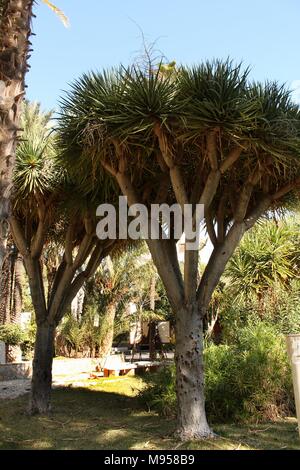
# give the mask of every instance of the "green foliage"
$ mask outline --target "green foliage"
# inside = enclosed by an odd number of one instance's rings
[[[114,325],[114,333],[116,337],[129,331],[132,318],[128,314],[128,306],[130,302],[134,302],[137,308],[137,314],[140,319],[161,319],[169,318],[170,314],[170,307],[161,281],[157,278],[156,287],[155,312],[150,311],[150,286],[152,277],[157,276],[152,262],[148,260],[145,245],[141,244],[140,246],[130,247],[123,253],[117,253],[110,258],[106,258],[101,265],[96,274],[86,285],[86,308],[99,315],[100,319],[99,336],[105,334],[106,328],[104,321],[106,309],[110,304],[114,304],[116,308],[116,315]]]
[[[205,352],[205,362],[206,372],[205,387],[208,413],[214,420],[220,421],[230,419],[239,420],[265,420],[277,418],[293,412],[293,398],[290,368],[288,362],[284,337],[273,327],[264,323],[254,326],[249,326],[241,329],[237,343],[232,345],[210,345]]]
[[[249,295],[246,300],[233,298],[226,295],[226,291],[223,292],[223,296],[220,300],[219,315],[222,332],[222,341],[226,343],[232,343],[238,338],[240,329],[246,326],[253,326],[258,325],[261,321],[272,326],[281,334],[299,333],[300,329],[300,284],[299,280],[295,279],[290,284],[288,290],[279,284],[273,284],[273,286],[264,292],[262,298],[260,299],[253,295]]]
[[[300,247],[299,226],[291,221],[280,221],[278,224],[273,221],[267,221],[257,225],[245,236],[236,252],[229,262],[225,272],[225,276],[228,280],[228,293],[236,298],[247,297],[252,294],[260,295],[275,283],[287,286],[291,279],[295,277],[299,277],[299,251]]]
[[[241,328],[257,324],[262,321],[275,327],[281,334],[296,333],[300,331],[300,305],[299,252],[300,244],[299,225],[296,219],[291,218],[277,222],[269,221],[263,222],[255,227],[245,236],[236,252],[229,261],[223,279],[214,295],[214,302],[217,306],[222,330],[222,342],[231,343],[237,340]]]
[[[60,180],[62,171],[58,169],[57,162],[55,158],[56,154],[55,147],[55,137],[51,129],[51,112],[45,113],[41,112],[39,103],[24,102],[23,111],[21,118],[21,123],[23,130],[22,135],[22,139],[17,148],[16,157],[16,164],[14,172],[14,195],[15,203],[18,207],[24,205],[24,201],[36,194],[45,195],[51,193],[58,184]]]
[[[11,323],[6,323],[8,324],[0,325],[0,340],[9,345],[13,346],[22,344],[25,340],[26,338],[26,334],[19,325]]]
[[[35,341],[36,333],[36,324],[33,320],[27,327],[24,332],[25,333],[25,337],[21,345],[22,353],[25,359],[26,360],[30,360],[32,359]]]
[[[207,134],[212,131],[216,133],[219,159],[223,160],[233,148],[243,147],[242,156],[236,161],[232,170],[227,172],[219,186],[211,208],[213,220],[215,219],[218,203],[225,190],[229,200],[233,200],[242,189],[251,172],[260,168],[260,173],[269,177],[260,179],[253,189],[248,208],[250,213],[263,193],[276,193],[278,188],[294,181],[299,171],[300,123],[298,107],[292,102],[289,91],[276,83],[254,84],[248,80],[248,71],[230,61],[215,60],[192,67],[180,67],[170,76],[161,74],[160,67],[146,70],[136,67],[121,68],[97,73],[85,74],[72,85],[71,90],[61,101],[61,115],[58,132],[64,158],[73,173],[80,174],[83,165],[87,170],[85,175],[92,185],[92,176],[99,174],[102,162],[117,170],[121,154],[131,176],[134,187],[143,193],[144,185],[157,189],[158,178],[163,175],[157,157],[159,153],[157,133],[165,133],[167,147],[172,153],[172,157],[183,173],[186,188],[189,197],[196,180],[200,195],[204,188],[211,167],[207,157]],[[227,227],[234,218],[234,210],[229,202],[224,208]],[[282,207],[287,201],[281,196],[275,204]],[[174,194],[170,190],[166,198],[175,201]]]
[[[141,391],[140,396],[141,400],[145,403],[149,410],[155,409],[160,414],[164,416],[169,416],[174,415],[176,408],[176,403],[175,378],[176,380],[175,366],[164,366],[154,373],[145,374],[144,379],[148,386]]]
[[[259,325],[246,327],[240,330],[240,334],[235,344],[227,345],[219,345],[209,344],[205,350],[204,356],[205,366],[205,384],[206,406],[208,414],[210,420],[219,422],[231,420],[240,421],[260,421],[278,418],[294,412],[291,376],[284,339],[273,326],[261,322]],[[147,377],[151,384],[141,395],[148,407],[153,408],[164,414],[175,414],[176,410],[175,375],[175,367],[171,366]]]
[[[84,321],[78,321],[71,313],[65,317],[59,329],[60,333],[64,340],[67,345],[70,348],[75,350],[76,355],[80,349],[86,344],[87,338],[87,330],[86,325]]]

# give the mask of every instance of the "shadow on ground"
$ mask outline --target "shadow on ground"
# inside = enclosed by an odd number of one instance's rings
[[[231,424],[213,426],[220,438],[210,441],[199,441],[182,444],[171,437],[175,425],[174,420],[167,420],[144,410],[137,396],[137,392],[142,383],[138,378],[125,378],[121,380],[108,381],[91,385],[87,388],[64,387],[53,391],[53,411],[51,415],[30,417],[25,413],[28,396],[24,396],[10,400],[0,401],[0,449],[100,449],[115,450],[138,449],[253,449],[300,449],[296,420],[290,419],[281,422],[242,426]]]

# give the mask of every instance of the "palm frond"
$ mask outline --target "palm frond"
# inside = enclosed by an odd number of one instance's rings
[[[64,25],[65,27],[69,27],[70,23],[68,18],[61,9],[56,6],[48,0],[42,0],[43,2],[44,3],[58,16]]]

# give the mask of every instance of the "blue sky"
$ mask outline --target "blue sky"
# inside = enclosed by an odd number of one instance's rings
[[[216,57],[225,58],[229,56],[236,61],[242,61],[251,67],[251,77],[257,80],[275,79],[293,88],[300,86],[300,59],[299,54],[300,32],[300,0],[110,0],[53,0],[66,14],[70,18],[71,28],[65,29],[57,17],[44,4],[36,5],[35,12],[37,17],[34,21],[33,28],[36,35],[33,39],[33,51],[30,61],[31,69],[27,77],[27,98],[41,102],[44,109],[57,107],[59,96],[68,88],[68,84],[84,72],[93,69],[99,69],[122,63],[127,64],[135,59],[142,47],[141,28],[148,43],[156,41],[156,46],[170,61],[175,60],[179,63],[191,64]]]

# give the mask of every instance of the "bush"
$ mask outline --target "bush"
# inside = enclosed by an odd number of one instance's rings
[[[204,353],[205,369],[205,388],[207,412],[210,420],[219,422],[233,420],[238,421],[251,420],[260,421],[274,419],[294,413],[293,397],[291,375],[283,336],[278,334],[276,328],[267,324],[261,323],[257,325],[243,328],[236,343],[232,345],[208,345]],[[163,414],[176,414],[175,367],[171,366],[149,377],[150,384],[146,391],[142,392],[142,397],[149,407],[154,409]]]
[[[16,346],[22,344],[26,339],[26,334],[19,325],[11,323],[6,323],[8,324],[1,325],[0,328],[0,341],[2,341],[8,345],[12,346]]]
[[[21,345],[21,346],[22,353],[24,360],[31,360],[33,357],[35,340],[36,332],[36,323],[30,323],[26,328],[24,332],[24,339]]]
[[[238,340],[241,328],[255,326],[262,322],[273,326],[278,332],[283,334],[296,333],[300,332],[300,283],[299,279],[294,279],[290,284],[288,288],[284,288],[278,284],[274,284],[270,289],[265,291],[263,297],[259,300],[256,296],[250,295],[245,302],[243,299],[238,301],[230,296],[224,296],[220,304],[220,312],[219,316],[222,330],[222,341],[228,343],[232,343]]]
[[[154,373],[145,374],[144,379],[148,384],[147,388],[143,389],[140,395],[141,399],[145,403],[149,410],[154,409],[160,414],[164,416],[169,416],[173,415],[176,409],[176,400],[175,381],[176,377],[175,370],[175,366],[164,366]]]
[[[246,327],[240,330],[239,338],[236,343],[230,346],[223,345],[219,346],[210,345],[205,352],[206,376],[206,395],[207,411],[212,418],[219,421],[231,419],[239,420],[250,419],[260,420],[275,419],[294,412],[292,383],[290,369],[287,356],[284,338],[275,327],[262,322],[259,324]]]

